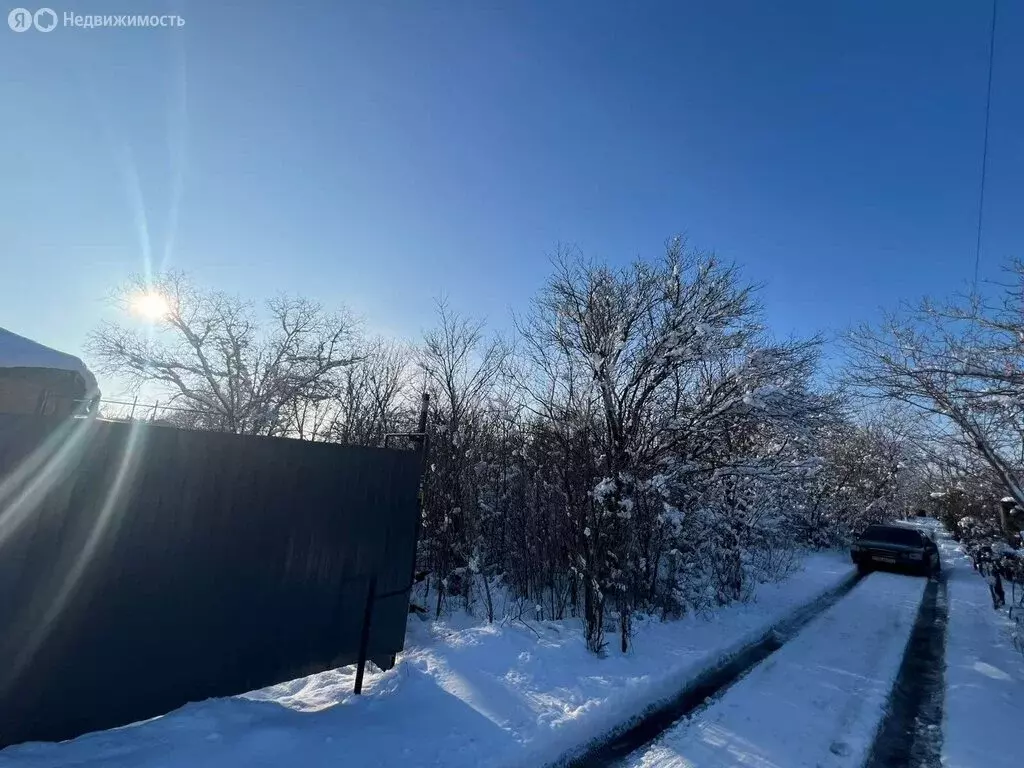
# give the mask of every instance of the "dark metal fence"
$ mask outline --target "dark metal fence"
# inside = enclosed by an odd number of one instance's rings
[[[366,659],[388,668],[403,645],[419,513],[417,497],[422,458],[418,451],[358,447],[85,419],[54,420],[0,413],[0,747],[27,740],[57,740],[162,714],[187,702],[242,692]]]

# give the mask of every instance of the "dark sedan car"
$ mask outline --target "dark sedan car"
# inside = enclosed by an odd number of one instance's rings
[[[872,525],[864,531],[851,547],[851,558],[862,574],[875,569],[886,568],[897,570],[907,570],[927,576],[937,573],[941,567],[936,543],[916,529],[895,525]]]

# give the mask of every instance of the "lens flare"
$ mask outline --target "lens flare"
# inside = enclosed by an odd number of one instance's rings
[[[131,301],[131,308],[133,313],[151,322],[157,322],[165,318],[170,312],[170,305],[166,298],[157,292],[146,292],[133,297]]]

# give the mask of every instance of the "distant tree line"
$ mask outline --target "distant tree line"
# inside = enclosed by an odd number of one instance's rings
[[[677,238],[668,242],[662,258],[616,269],[565,249],[554,256],[550,278],[505,339],[439,301],[434,325],[417,342],[367,338],[350,312],[330,313],[311,301],[280,296],[263,306],[198,287],[180,272],[129,282],[115,299],[127,306],[138,292],[158,292],[167,299],[168,314],[152,329],[110,322],[93,331],[88,350],[94,364],[133,386],[157,387],[164,404],[181,408],[161,417],[178,426],[379,446],[385,433],[413,429],[420,392],[430,391],[430,458],[425,483],[419,567],[428,574],[417,597],[437,616],[460,606],[478,612],[490,621],[582,618],[591,650],[602,653],[612,636],[627,650],[637,612],[671,618],[748,598],[756,582],[784,575],[792,566],[796,547],[834,547],[866,524],[900,515],[921,501],[926,462],[904,418],[862,414],[835,382],[826,381],[820,366],[822,338],[777,340],[766,327],[755,289],[735,269]],[[867,382],[875,368],[865,364],[859,384]]]

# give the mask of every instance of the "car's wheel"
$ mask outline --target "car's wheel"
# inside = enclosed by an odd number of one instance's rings
[[[871,572],[871,568],[869,564],[862,562],[856,563],[858,573],[862,576],[867,574]]]

